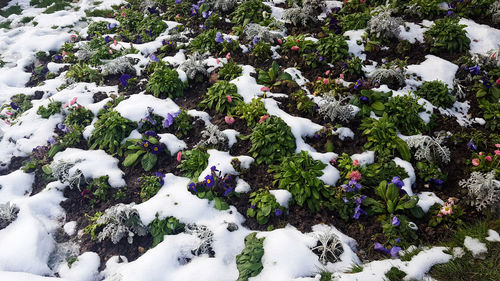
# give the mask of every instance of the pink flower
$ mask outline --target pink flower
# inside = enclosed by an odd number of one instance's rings
[[[482,156],[484,153],[483,152],[479,152],[479,156]]]
[[[490,162],[492,161],[492,157],[490,156],[486,156],[485,159]]]
[[[322,80],[322,77],[319,77],[318,75],[317,79],[318,81]]]
[[[115,39],[113,44],[114,44],[115,47],[117,45],[117,41]]]
[[[66,104],[63,104],[62,108],[64,109],[65,108],[69,106],[69,103],[64,103]]]
[[[122,18],[123,17],[126,17],[126,14],[125,13],[121,13]]]
[[[74,105],[77,101],[77,97],[75,97],[70,101],[69,105],[71,106]]]
[[[73,34],[74,35],[70,35],[70,40],[75,41],[77,40],[77,36]]]
[[[455,204],[458,200],[458,199],[454,197],[450,197],[449,199],[448,197],[448,205],[451,206],[455,205]]]
[[[109,50],[110,55],[111,54],[113,54],[113,52],[111,48]]]
[[[326,78],[324,78],[323,81],[324,84],[329,84],[329,80]]]
[[[353,162],[353,166],[359,166],[359,160],[357,159],[356,158]]]
[[[475,158],[473,160],[472,158],[472,163],[474,166],[478,166],[480,162],[479,159]]]
[[[10,125],[10,123],[7,119],[3,119],[4,123],[8,125]]]
[[[62,55],[63,57],[66,56],[66,52],[64,51],[62,51]]]
[[[232,99],[230,95],[228,95],[226,96],[229,103],[233,102],[232,101]]]
[[[227,59],[229,59],[231,57],[229,52],[228,52],[225,57]]]
[[[296,39],[296,42],[299,43],[301,41],[298,39]]]
[[[4,113],[8,115],[11,116],[12,114],[12,113],[8,111]]]
[[[494,151],[495,155],[500,156],[500,150],[496,150]]]
[[[216,60],[216,64],[220,64],[218,63],[220,62],[218,58]]]
[[[277,40],[279,44],[282,44],[282,39],[278,38]]]
[[[500,79],[499,77],[496,81],[496,84],[499,85],[500,85]]]
[[[234,117],[230,116],[225,116],[225,122],[230,125],[234,123],[235,121]]]
[[[497,143],[496,145],[495,143],[495,147],[500,148],[500,144]]]
[[[339,79],[344,79],[344,76],[342,72],[339,77],[341,78]]]
[[[325,73],[326,77],[327,76],[330,74],[330,70],[327,70]]]
[[[443,215],[440,213],[437,214],[438,217],[442,217]]]
[[[297,46],[292,46],[291,49],[293,51],[299,51],[300,48]]]
[[[350,180],[354,180],[358,182],[361,180],[362,176],[360,172],[358,171],[352,171],[349,175]]]
[[[177,154],[177,161],[180,162],[181,162],[182,152],[183,151],[179,151]]]
[[[452,214],[453,211],[451,206],[445,203],[441,209],[440,208],[440,213],[443,215],[448,215]]]
[[[180,18],[180,14],[178,14],[174,17],[177,19]]]
[[[271,91],[269,90],[271,89],[265,86],[263,86],[263,88],[262,86],[260,90],[263,92]]]
[[[258,122],[259,123],[261,123],[266,120],[266,119],[270,117],[269,115],[265,115],[263,116],[262,116]]]

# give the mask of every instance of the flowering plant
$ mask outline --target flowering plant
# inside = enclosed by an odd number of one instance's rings
[[[130,135],[131,131],[137,127],[136,123],[129,120],[121,116],[117,111],[109,110],[100,115],[99,120],[94,125],[95,128],[89,140],[90,149],[104,149],[107,153],[122,155],[122,150],[121,141]],[[117,98],[114,103],[119,102]]]
[[[429,213],[434,214],[431,218],[428,223],[430,227],[435,227],[441,224],[444,224],[446,228],[454,228],[455,226],[459,226],[463,224],[463,221],[459,218],[465,214],[465,212],[462,207],[458,203],[458,198],[451,197],[442,205],[437,203],[432,206]]]
[[[274,86],[278,86],[280,85],[285,81],[293,81],[293,79],[291,75],[290,74],[283,71],[280,71],[280,67],[274,60],[270,69],[266,72],[265,70],[259,69],[258,70],[258,74],[257,83],[260,84],[268,86],[271,90]]]
[[[236,183],[235,179],[230,175],[221,176],[223,175],[215,166],[211,166],[211,173],[205,176],[205,180],[195,183],[193,182],[188,185],[188,190],[192,193],[194,193],[197,197],[211,201],[213,200],[215,204],[214,207],[218,210],[224,210],[229,209],[229,206],[223,197],[230,197],[235,193],[234,190]]]
[[[204,108],[214,109],[218,112],[231,114],[237,106],[243,102],[242,98],[237,92],[237,88],[235,84],[230,83],[226,81],[219,81],[209,88],[207,93],[204,99],[199,104],[201,108],[206,109]]]
[[[266,224],[272,216],[278,217],[282,216],[286,209],[277,202],[275,197],[271,194],[267,188],[262,188],[257,191],[250,194],[250,202],[251,206],[247,210],[247,216],[256,218],[259,224]]]
[[[415,230],[416,225],[412,222],[404,215],[389,215],[384,217],[384,218],[381,222],[383,233],[387,239],[387,242],[392,245],[396,245],[397,244],[405,249],[411,241],[415,241],[418,237]]]
[[[181,163],[176,167],[180,169],[184,176],[192,179],[198,177],[208,165],[209,154],[204,150],[200,148],[195,149],[186,151],[182,154],[182,158]]]
[[[157,172],[156,171],[155,175],[139,177],[137,180],[141,185],[141,191],[140,196],[143,201],[146,201],[155,195],[160,190],[164,183],[163,177],[164,179],[165,175],[164,174]]]
[[[149,131],[144,133],[143,137],[140,139],[127,139],[123,145],[123,148],[126,149],[125,154],[125,158],[123,162],[123,166],[127,167],[135,165],[140,160],[142,168],[146,171],[150,171],[156,164],[159,155],[163,152],[168,154],[168,150],[164,144],[159,142],[159,137],[155,132]]]
[[[399,211],[403,211],[413,209],[417,204],[418,200],[418,196],[410,196],[401,188],[405,185],[398,177],[394,177],[389,184],[387,181],[382,181],[376,189],[375,191],[376,195],[382,199],[382,202],[369,198],[365,201],[366,205],[369,205],[372,212],[380,214],[386,213],[391,215]]]
[[[497,175],[500,174],[500,144],[495,144],[495,148],[493,153],[487,153],[481,152],[477,153],[477,152],[473,153],[471,162],[470,162],[473,166],[471,171],[484,172],[489,172],[494,170]]]

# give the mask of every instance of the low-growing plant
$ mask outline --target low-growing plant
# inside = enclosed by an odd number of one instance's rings
[[[368,32],[378,38],[387,39],[393,38],[397,38],[400,32],[399,26],[403,24],[403,20],[398,17],[391,17],[391,9],[386,9],[381,11],[377,14],[372,16],[372,17],[367,24],[368,28]]]
[[[12,204],[9,202],[5,203],[0,203],[0,230],[4,229],[5,228],[14,221],[16,220],[20,209],[14,204]]]
[[[262,84],[271,88],[276,86],[280,86],[281,85],[283,81],[293,81],[292,77],[289,73],[283,72],[280,71],[280,67],[274,60],[270,69],[266,72],[265,70],[259,69],[258,70],[258,74],[257,83]]]
[[[306,205],[313,212],[318,212],[323,205],[324,201],[328,200],[331,193],[326,185],[319,179],[317,178],[323,176],[323,170],[327,165],[318,160],[314,160],[308,153],[307,151],[301,151],[299,154],[295,154],[291,156],[282,158],[280,165],[271,165],[268,171],[274,173],[274,179],[273,184],[280,188],[290,191],[295,202],[300,206]]]
[[[155,219],[148,225],[150,229],[151,234],[153,237],[153,242],[152,247],[154,247],[163,241],[165,235],[174,235],[180,233],[184,230],[185,225],[176,218],[171,216],[160,219],[157,212]]]
[[[342,28],[343,31],[356,30],[366,28],[371,17],[370,13],[367,11],[363,12],[355,13],[349,13],[343,14],[338,18],[339,24]]]
[[[137,180],[140,184],[141,186],[141,191],[140,196],[143,201],[143,202],[148,200],[158,193],[158,192],[164,184],[164,180],[162,179],[166,176],[164,174],[157,172],[156,172],[154,176],[143,176],[138,178]]]
[[[264,254],[264,250],[263,243],[265,238],[260,238],[260,239],[256,237],[257,233],[254,232],[245,237],[245,247],[240,254],[236,255],[236,263],[239,273],[237,281],[248,281],[250,277],[255,277],[261,272],[263,268],[262,261],[261,261]]]
[[[249,139],[252,143],[251,149],[249,151],[250,155],[256,160],[257,164],[265,163],[266,164],[272,164],[284,157],[288,156],[294,153],[296,148],[295,138],[292,133],[290,128],[280,117],[271,116],[266,119],[255,127],[250,135],[241,138],[245,139]]]
[[[395,65],[385,64],[371,72],[368,77],[374,82],[380,84],[386,84],[392,89],[397,89],[405,84],[405,74],[403,69]]]
[[[415,224],[408,219],[405,215],[389,215],[384,218],[381,222],[382,228],[383,233],[387,240],[387,243],[393,245],[393,246],[398,245],[403,248],[407,248],[411,242],[415,241],[418,237],[414,228]]]
[[[228,59],[230,60],[226,63],[219,69],[218,74],[218,79],[229,81],[241,76],[242,70],[242,68],[232,59]]]
[[[465,213],[464,209],[458,203],[458,198],[450,197],[443,205],[436,203],[430,208],[429,212],[432,216],[428,223],[430,227],[435,227],[439,225],[444,225],[448,229],[452,229],[465,225],[461,218]]]
[[[222,133],[217,125],[207,124],[205,129],[201,133],[201,139],[197,145],[204,148],[213,148],[221,150],[225,150],[228,148],[229,140],[226,134]]]
[[[231,15],[230,13],[231,20],[234,24],[246,26],[245,25],[251,22],[255,23],[259,23],[265,19],[263,13],[265,12],[270,15],[272,9],[261,1],[257,0],[246,0],[238,6],[238,7]]]
[[[81,61],[73,65],[72,64],[66,74],[66,78],[71,79],[75,82],[88,82],[92,83],[93,82],[98,83],[101,79],[101,77],[99,71],[95,69],[90,68],[88,65]]]
[[[198,178],[201,173],[207,167],[208,163],[209,155],[206,151],[199,148],[195,148],[197,149],[190,150],[183,152],[182,157],[181,163],[177,166],[183,174],[183,176],[193,179]]]
[[[111,110],[101,115],[93,127],[95,127],[89,140],[90,149],[102,149],[113,155],[115,154],[122,155],[122,150],[121,141],[130,135],[130,134],[137,126],[137,124],[123,117],[116,111]]]
[[[450,53],[457,52],[464,52],[469,50],[471,41],[467,36],[464,29],[466,25],[459,24],[459,19],[454,17],[444,17],[446,18],[439,19],[435,21],[433,26],[431,26],[428,30],[424,32],[424,37],[431,46],[431,52],[446,51]]]
[[[203,109],[214,109],[218,112],[227,114],[231,114],[239,104],[241,104],[243,101],[242,97],[238,94],[236,85],[225,81],[219,81],[209,88],[205,97],[198,106]]]
[[[103,176],[98,178],[92,180],[92,181],[82,192],[83,198],[89,198],[92,206],[100,202],[106,202],[109,198],[112,187],[108,184],[109,176]]]
[[[380,182],[386,179],[396,177],[404,179],[409,177],[407,173],[403,167],[399,166],[393,161],[381,161],[368,165],[366,169],[362,169],[363,177],[361,181],[364,185],[368,186],[373,187],[377,186]]]
[[[495,171],[485,173],[479,172],[471,172],[469,179],[464,179],[459,182],[460,187],[461,187],[467,191],[467,198],[470,205],[474,207],[477,211],[484,212],[499,212],[500,210],[499,206],[500,200],[500,181],[496,180],[495,175]]]
[[[188,78],[196,82],[203,82],[204,78],[209,76],[206,63],[203,61],[208,57],[197,52],[193,54],[188,56],[187,60],[179,66],[179,69],[185,72]]]
[[[31,101],[33,97],[23,94],[17,94],[11,97],[11,102],[9,103],[4,104],[0,107],[0,111],[4,110],[2,109],[7,109],[9,115],[2,116],[3,118],[7,118],[13,120],[17,118],[19,116],[24,112],[32,108],[33,106]]]
[[[202,199],[207,199],[210,201],[214,201],[214,207],[218,210],[225,210],[229,209],[229,205],[222,197],[229,197],[235,194],[234,190],[236,185],[236,181],[231,175],[227,175],[223,177],[221,171],[217,170],[215,166],[212,165],[210,174],[206,176],[204,181],[189,184],[188,189],[193,194]]]
[[[267,112],[264,104],[260,98],[253,98],[250,103],[242,103],[237,106],[235,114],[240,118],[245,120],[247,122],[247,126],[252,128],[256,126],[258,122],[261,117],[267,114]]]
[[[271,48],[271,44],[270,44],[266,42],[260,41],[253,45],[251,49],[250,55],[253,56],[256,61],[263,62],[271,58],[272,53]]]
[[[40,106],[37,111],[37,114],[41,116],[43,118],[47,119],[51,116],[55,114],[57,114],[61,112],[61,108],[62,104],[61,102],[52,101],[46,106],[48,107],[42,106]]]
[[[387,277],[387,280],[392,281],[402,281],[403,279],[407,274],[403,271],[399,269],[396,267],[391,267],[390,270],[385,273],[385,277]]]
[[[348,56],[348,49],[349,51],[348,45],[344,37],[336,34],[330,33],[327,37],[321,38],[317,43],[317,50],[321,56],[323,56],[325,60],[333,64],[334,62],[345,60]]]
[[[346,122],[354,117],[355,113],[353,107],[349,103],[350,96],[340,97],[338,99],[331,93],[324,93],[322,101],[318,103],[318,113],[323,116],[324,119],[327,119],[332,122],[338,120]]]
[[[426,81],[415,93],[420,97],[424,98],[434,105],[440,107],[447,108],[451,107],[456,100],[454,96],[450,94],[447,86],[442,82],[438,80],[432,81]]]
[[[158,157],[161,153],[170,154],[165,144],[159,142],[159,138],[157,134],[153,132],[149,132],[148,134],[144,134],[141,139],[127,139],[121,148],[125,151],[125,158],[122,163],[124,167],[128,167],[133,166],[140,162],[142,167],[145,172],[150,171],[157,164]]]
[[[396,126],[401,133],[407,135],[412,135],[419,134],[428,129],[427,124],[420,118],[419,113],[425,111],[424,106],[419,104],[416,99],[409,95],[400,96],[392,97],[386,104],[385,112],[388,114],[389,118]]]
[[[480,107],[483,111],[483,118],[484,118],[486,122],[485,127],[491,130],[496,131],[500,128],[500,103],[496,102],[497,103],[491,103],[485,100],[481,100],[480,103]]]
[[[90,125],[94,116],[94,114],[89,110],[79,105],[77,106],[68,108],[69,112],[64,121],[64,125],[72,127],[76,126],[80,126],[84,127]]]
[[[441,187],[446,180],[447,179],[447,175],[443,173],[439,167],[435,163],[426,161],[418,161],[415,166],[416,172],[417,177],[421,179],[427,186]]]
[[[184,109],[181,109],[179,114],[174,118],[173,125],[173,129],[176,136],[181,137],[187,136],[189,132],[193,127],[192,125],[193,119]]]
[[[154,65],[154,72],[150,76],[147,83],[146,88],[147,91],[152,93],[156,97],[165,98],[169,98],[182,97],[184,94],[184,90],[186,86],[179,78],[177,71],[169,68],[163,61],[160,61]]]
[[[196,37],[189,43],[189,48],[194,52],[204,53],[208,51],[212,54],[216,54],[228,52],[233,52],[239,49],[239,43],[235,40],[229,39],[225,39],[221,33],[218,29],[209,29],[201,33]]]
[[[353,98],[350,102],[361,109],[357,114],[358,116],[363,117],[369,117],[372,111],[378,116],[382,116],[385,110],[385,104],[389,99],[392,95],[392,92],[383,92],[368,90],[364,89],[360,91],[360,95]]]
[[[312,115],[317,107],[315,102],[314,102],[306,95],[305,91],[301,90],[298,91],[293,93],[289,95],[292,101],[293,100],[296,104],[296,109],[301,112],[305,114]],[[290,109],[291,108],[293,104],[289,104]]]
[[[364,204],[370,206],[373,212],[379,214],[388,214],[392,215],[399,211],[403,212],[414,208],[418,202],[418,196],[409,196],[402,188],[404,184],[399,178],[395,177],[389,183],[383,180],[375,190],[375,194],[383,200],[379,201],[369,198],[364,201]]]
[[[246,211],[247,216],[251,217],[255,217],[258,223],[262,225],[267,223],[272,216],[279,217],[286,211],[284,207],[280,206],[276,199],[274,195],[270,193],[268,189],[262,188],[250,194],[250,208]]]

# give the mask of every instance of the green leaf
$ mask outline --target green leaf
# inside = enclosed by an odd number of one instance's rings
[[[385,105],[381,102],[379,101],[374,102],[371,106],[374,109],[378,111],[384,111],[385,109]]]
[[[50,166],[50,164],[47,164],[42,166],[42,170],[45,174],[50,175],[52,174],[52,170]]]
[[[142,154],[138,152],[132,154],[128,154],[126,158],[124,160],[122,164],[124,167],[128,167],[132,165],[136,162],[138,158],[138,157]]]
[[[50,149],[48,153],[48,157],[51,158],[58,152],[64,148],[65,147],[61,144],[57,144],[53,145]]]
[[[154,154],[147,152],[143,157],[141,161],[142,166],[145,171],[150,171],[155,165],[157,161],[157,156]]]
[[[397,199],[399,195],[399,191],[397,186],[391,183],[390,183],[387,188],[385,196],[387,201],[393,201],[397,200]]]

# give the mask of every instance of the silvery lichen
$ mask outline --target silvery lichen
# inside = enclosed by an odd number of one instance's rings
[[[348,96],[341,98],[337,99],[333,94],[329,93],[323,95],[323,99],[318,103],[319,109],[319,114],[323,116],[325,120],[326,118],[333,122],[337,119],[343,121],[347,121],[353,118],[355,115],[353,108],[350,104],[348,104],[350,97]]]
[[[314,234],[318,241],[318,245],[312,248],[311,250],[319,255],[319,260],[323,265],[327,265],[328,262],[334,263],[340,260],[340,256],[343,252],[342,244],[337,235],[330,232],[324,232],[322,233],[316,233]]]
[[[207,64],[203,62],[207,57],[206,55],[200,54],[197,51],[193,54],[188,56],[188,58],[185,62],[180,65],[179,69],[185,72],[188,78],[192,80],[198,75],[196,74],[200,74],[207,77],[209,74],[206,68]]]
[[[413,148],[417,150],[414,155],[415,159],[420,160],[424,159],[430,162],[450,163],[450,149],[442,144],[444,136],[432,137],[424,135],[415,135],[413,136],[404,137],[404,141],[408,144],[409,148]]]
[[[5,228],[17,218],[17,215],[19,211],[19,209],[16,205],[12,204],[9,202],[5,203],[0,203],[0,230]]]
[[[392,66],[386,67],[382,67],[378,68],[373,71],[368,75],[370,79],[374,82],[381,84],[385,84],[396,83],[401,86],[404,85],[405,81],[405,77],[403,71],[398,67],[394,65]]]
[[[107,238],[110,238],[113,243],[117,244],[123,237],[127,237],[128,244],[131,244],[135,235],[143,236],[147,234],[148,230],[146,226],[142,224],[138,211],[133,208],[134,203],[126,205],[122,203],[120,203],[107,209],[104,214],[97,219],[96,224],[105,226],[104,227],[97,236],[99,241],[102,241]]]
[[[83,43],[75,54],[76,57],[81,61],[85,61],[91,58],[97,53],[97,51],[91,48],[91,46],[87,43]]]
[[[215,147],[221,149],[225,149],[228,145],[228,137],[219,130],[218,126],[211,124],[207,124],[206,129],[201,132],[201,135],[202,139],[197,145],[197,146],[206,147]]]
[[[214,233],[204,225],[189,224],[185,228],[185,233],[193,235],[200,239],[199,243],[192,250],[192,255],[199,256],[207,253],[210,257],[214,255],[212,246]]]
[[[377,14],[372,16],[372,17],[368,22],[368,30],[370,34],[375,34],[379,38],[397,38],[400,32],[400,26],[404,23],[402,19],[398,17],[391,17],[391,10],[387,9],[384,9]]]
[[[237,0],[209,0],[208,3],[212,5],[215,10],[226,11],[228,11],[232,9],[236,6],[237,2]]]
[[[107,62],[102,66],[103,74],[106,75],[111,75],[129,73],[135,73],[135,70],[133,64],[133,59],[128,57],[118,57],[118,58],[111,60]]]
[[[488,173],[472,172],[469,179],[460,180],[459,184],[461,187],[467,189],[467,194],[470,204],[474,207],[479,211],[489,209],[494,212],[500,211],[500,181],[495,179],[495,170]]]
[[[60,160],[51,164],[51,168],[53,176],[57,178],[60,182],[68,184],[71,189],[76,188],[80,190],[81,185],[85,182],[85,178],[80,170],[76,169],[72,169],[76,163],[82,162],[80,161],[73,163]]]
[[[302,7],[295,6],[292,8],[286,9],[283,14],[282,20],[295,26],[307,26],[308,24],[317,22],[318,18],[314,14],[315,7],[310,5],[305,5]]]
[[[250,23],[251,24],[247,24],[244,28],[244,32],[248,40],[252,40],[255,37],[262,41],[271,43],[276,39],[282,37],[283,37],[279,32],[271,31],[270,31],[268,27],[265,27],[258,24]]]

